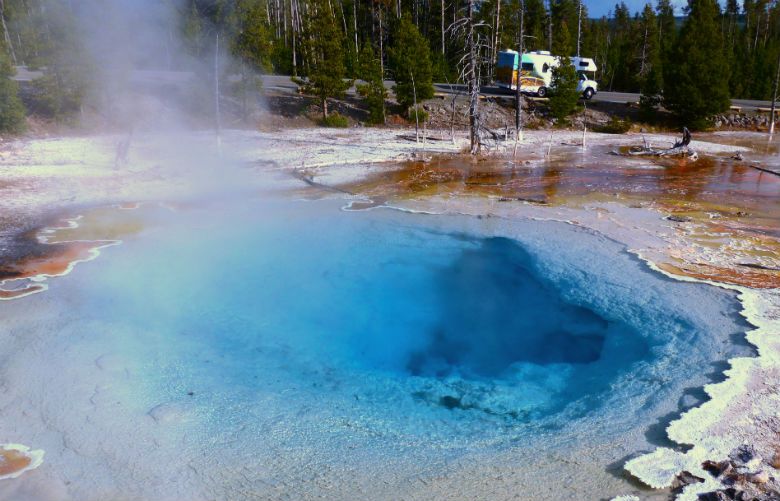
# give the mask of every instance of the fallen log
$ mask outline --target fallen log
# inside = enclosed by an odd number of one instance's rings
[[[699,158],[697,152],[690,147],[691,135],[689,129],[683,128],[683,137],[669,148],[653,148],[646,140],[643,146],[637,146],[631,147],[627,152],[621,152],[615,149],[610,153],[621,156],[644,156],[667,157],[678,157],[685,158],[691,161],[695,161]]]

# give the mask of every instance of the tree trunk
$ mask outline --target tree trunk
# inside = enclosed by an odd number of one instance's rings
[[[444,19],[445,15],[445,0],[441,0],[441,51],[442,55],[445,55],[445,23]]]
[[[493,77],[493,70],[497,57],[498,50],[498,45],[500,42],[500,9],[502,0],[496,0],[496,7],[494,29],[493,45],[492,50],[491,59],[489,68],[490,68],[489,76],[491,82]]]
[[[9,49],[12,60],[14,65],[17,65],[17,60],[8,29],[6,22],[5,15],[5,7],[4,0],[0,0],[0,20],[2,23],[3,32],[5,41]]]
[[[413,73],[410,69],[410,76],[412,84],[413,90],[414,109],[415,115],[415,134],[416,142],[419,143],[419,116],[417,106],[416,86]]]
[[[515,99],[515,115],[516,141],[520,141],[521,115],[522,111],[521,107],[522,103],[521,75],[522,69],[522,55],[524,51],[524,20],[525,0],[520,0],[520,16],[518,40],[518,62],[516,86]]]
[[[383,80],[382,84],[384,85],[384,74],[385,76],[384,67],[384,47],[383,42],[384,34],[383,29],[382,14],[381,3],[378,10],[379,28],[379,41],[380,55],[379,53],[380,61],[380,68]]]
[[[642,49],[642,54],[640,64],[640,68],[639,75],[643,78],[645,74],[646,62],[647,47],[648,27],[646,24],[645,28]]]
[[[297,68],[297,41],[299,22],[299,15],[297,3],[297,0],[291,0],[291,14],[292,18],[291,22],[292,30],[292,74],[294,77],[298,77]]]
[[[343,1],[341,0],[339,2],[339,6],[342,18],[343,24],[344,33],[345,39],[348,35],[348,30],[346,18],[345,13],[343,6]]]
[[[772,98],[771,110],[770,115],[770,127],[769,131],[770,135],[774,135],[775,125],[775,120],[776,102],[778,98],[778,87],[780,83],[780,59],[779,57],[776,73]]]
[[[217,143],[218,147],[221,147],[221,121],[220,98],[220,64],[219,60],[220,42],[219,34],[217,31],[215,46],[215,62],[214,60],[215,68],[214,67],[215,75],[214,74],[215,81],[215,123],[217,138]]]
[[[322,102],[323,120],[327,119],[328,115],[328,105],[327,98],[322,98]]]
[[[552,27],[553,29],[552,22],[552,0],[548,0],[548,51],[552,52]]]
[[[577,42],[577,46],[576,53],[577,57],[580,57],[581,42],[581,38],[582,4],[582,0],[578,0],[578,27]]]
[[[478,154],[480,149],[478,115],[479,93],[478,68],[478,57],[475,36],[474,17],[475,5],[475,0],[468,0],[467,15],[467,46],[468,54],[467,69],[469,100],[470,145],[470,151],[472,155]]]
[[[354,41],[356,54],[359,54],[358,37],[357,14],[357,10],[358,0],[353,0],[353,19]]]

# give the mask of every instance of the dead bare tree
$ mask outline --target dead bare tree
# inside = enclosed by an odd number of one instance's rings
[[[780,84],[780,58],[779,58],[776,72],[776,76],[773,89],[771,108],[770,115],[770,123],[769,134],[773,136],[775,129],[775,120],[776,102],[778,98],[778,88]]]
[[[482,54],[485,48],[489,50],[489,42],[480,34],[480,30],[487,25],[475,19],[476,9],[476,0],[467,0],[465,15],[450,26],[453,36],[463,35],[463,41],[465,45],[463,55],[459,61],[460,72],[459,77],[467,85],[469,100],[470,151],[472,155],[479,154],[481,147],[479,106],[481,69],[483,61]]]
[[[496,0],[496,7],[494,19],[492,42],[492,48],[491,52],[489,77],[492,82],[494,74],[494,68],[499,48],[501,23],[501,6],[502,0]]]
[[[645,141],[644,146],[631,147],[627,152],[611,151],[612,154],[623,156],[644,156],[667,157],[679,157],[694,161],[698,160],[698,153],[689,146],[692,138],[690,131],[684,127],[683,130],[683,135],[681,139],[673,144],[670,148],[654,148]]]
[[[548,0],[547,13],[548,11],[547,18],[547,33],[548,51],[552,53],[552,34],[553,30],[552,13],[552,0]]]
[[[518,62],[515,95],[515,146],[514,153],[516,156],[517,146],[520,140],[522,106],[522,56],[524,52],[524,37],[525,39],[524,28],[525,0],[519,0],[519,19],[518,42]]]
[[[215,95],[215,124],[217,143],[218,148],[221,148],[221,131],[222,127],[221,122],[220,95],[220,35],[218,31],[216,34],[214,67],[215,89],[214,87]]]
[[[419,112],[417,102],[416,88],[413,71],[409,71],[412,84],[414,105],[415,119],[415,139],[419,144]]]
[[[441,0],[440,5],[441,3],[441,54],[445,56],[445,0]]]

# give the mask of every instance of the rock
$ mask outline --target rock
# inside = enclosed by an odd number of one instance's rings
[[[729,457],[736,467],[746,466],[750,463],[754,463],[757,458],[759,463],[761,460],[760,456],[752,445],[744,444],[731,451]]]
[[[702,468],[706,471],[712,475],[717,478],[722,474],[732,469],[730,461],[723,461],[717,462],[708,460],[702,463]]]
[[[675,222],[688,222],[692,221],[692,218],[685,216],[671,215],[666,217],[667,220]]]
[[[736,152],[731,158],[735,160],[740,161],[744,160],[744,158],[741,152]]]
[[[772,467],[776,469],[780,469],[780,450],[777,450],[774,455],[772,461],[769,463]]]
[[[747,476],[747,480],[755,484],[764,484],[769,482],[770,477],[767,471],[762,470],[756,473],[750,474]]]
[[[698,499],[701,501],[731,501],[732,498],[728,496],[722,491],[716,491],[708,493],[699,494]]]
[[[672,490],[677,490],[681,489],[686,486],[691,484],[704,482],[703,478],[698,477],[687,471],[683,471],[676,476],[671,485]]]
[[[461,398],[448,395],[444,395],[439,400],[439,404],[444,407],[451,410],[458,408],[463,408],[463,404]]]

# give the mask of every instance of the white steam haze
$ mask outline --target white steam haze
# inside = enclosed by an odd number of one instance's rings
[[[230,97],[230,75],[237,66],[229,54],[231,41],[221,32],[219,57],[215,58],[217,27],[206,25],[205,16],[199,16],[204,24],[200,27],[203,43],[196,57],[183,37],[183,24],[190,7],[186,0],[72,0],[50,0],[71,11],[75,20],[73,34],[80,53],[74,55],[84,66],[84,77],[87,81],[81,120],[87,129],[99,135],[108,135],[109,147],[117,150],[115,168],[129,170],[155,168],[173,183],[186,184],[192,196],[224,196],[246,188],[248,172],[240,167],[247,163],[220,147],[215,100],[215,62],[219,64],[222,125],[226,127],[245,127],[238,119],[236,100]]]
[[[85,105],[96,109],[100,117],[108,122],[109,126],[121,131],[167,128],[214,128],[216,123],[215,104],[215,52],[217,27],[205,25],[201,27],[204,46],[196,58],[183,39],[183,24],[189,8],[188,3],[182,0],[157,1],[153,0],[75,0],[66,4],[76,18],[74,35],[84,52],[76,57],[83,57],[88,68],[84,76],[88,81]],[[220,75],[223,81],[235,66],[229,57],[230,41],[221,33],[219,60]],[[223,82],[223,90],[227,90],[227,84]],[[223,95],[222,100],[230,100]]]

